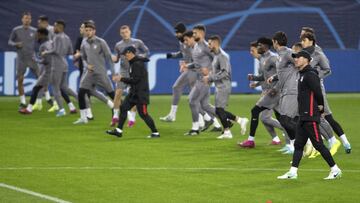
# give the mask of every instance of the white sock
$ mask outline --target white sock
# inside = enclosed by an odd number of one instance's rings
[[[335,164],[332,168],[331,166],[331,171],[339,171],[341,169]]]
[[[211,119],[211,118],[206,112],[203,117],[205,121],[210,121]]]
[[[63,108],[58,111],[60,112],[65,112],[65,109]]]
[[[113,117],[114,118],[119,118],[119,109],[113,109],[113,114],[114,112]]]
[[[25,95],[21,95],[20,97],[20,101],[22,104],[26,104],[26,100]]]
[[[276,142],[280,142],[280,138],[277,136],[275,136],[272,140]]]
[[[32,107],[33,105],[32,104],[28,104],[27,109],[26,107],[27,111],[32,112]]]
[[[298,169],[299,168],[295,167],[292,166],[289,171],[291,172],[289,173],[296,174],[297,174]]]
[[[130,111],[128,111],[128,117],[129,121],[135,122],[136,118],[136,112]]]
[[[80,112],[80,118],[84,120],[87,120],[87,109],[81,109]]]
[[[334,143],[335,145],[336,140],[335,136],[334,136],[332,137],[328,140],[328,141],[331,147]]]
[[[86,114],[85,118],[86,117],[89,118],[93,118],[93,114],[92,113],[91,108],[87,108],[86,110],[85,108]]]
[[[201,128],[202,127],[205,125],[203,116],[200,114],[199,115],[198,124]]]
[[[107,104],[110,109],[113,109],[114,108],[114,104],[110,99],[109,101],[108,99]]]
[[[120,133],[124,132],[121,130],[123,129],[118,128],[115,128],[116,131]]]
[[[199,122],[193,122],[192,125],[192,130],[199,130]]]
[[[255,137],[251,136],[250,137],[249,135],[248,140],[253,141],[254,141]]]
[[[340,136],[341,142],[342,140],[343,145],[348,144],[349,144],[349,140],[348,142],[346,135],[344,134]]]
[[[70,110],[71,111],[76,110],[76,108],[72,102],[70,102],[69,101],[68,106]]]
[[[240,117],[238,117],[236,121],[236,122],[240,124],[242,122],[242,118]]]
[[[290,144],[293,148],[294,146],[295,139],[291,140],[290,139]]]
[[[176,117],[177,107],[179,106],[175,105],[171,105],[170,115],[173,117]]]
[[[46,91],[45,93],[45,97],[47,101],[51,99],[51,97],[49,91]]]
[[[231,134],[231,133],[230,129],[226,129],[225,131],[224,129],[224,134]]]
[[[41,105],[42,105],[42,99],[41,98],[36,100],[36,104]]]
[[[216,119],[218,118],[215,118],[213,119],[214,123],[213,122],[214,127],[219,128],[221,128],[221,126],[218,120]]]

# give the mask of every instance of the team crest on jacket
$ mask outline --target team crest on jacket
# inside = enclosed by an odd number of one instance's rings
[[[96,49],[97,47],[97,45],[93,45],[93,48]]]

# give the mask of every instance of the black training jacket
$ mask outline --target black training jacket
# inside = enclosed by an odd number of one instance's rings
[[[130,90],[128,96],[129,101],[136,104],[149,104],[149,92],[148,73],[144,63],[149,61],[149,59],[137,56],[134,57],[134,58],[129,61],[130,67],[130,73],[128,78],[121,78],[121,81],[125,83],[130,85]]]
[[[324,106],[324,101],[321,89],[319,76],[317,71],[309,65],[299,72],[301,77],[298,80],[298,109],[300,121],[311,121],[320,122],[321,113],[318,107],[320,105]]]

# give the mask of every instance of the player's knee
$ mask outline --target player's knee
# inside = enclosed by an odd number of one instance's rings
[[[85,96],[88,92],[88,90],[83,88],[80,88],[79,90],[78,97],[81,98]]]
[[[264,116],[260,116],[260,119],[262,123],[267,124],[271,124],[271,118]]]
[[[330,115],[326,115],[325,118],[326,121],[330,124],[332,124],[336,122],[331,114]]]
[[[192,107],[196,106],[198,102],[194,99],[190,98],[189,99],[189,105]]]
[[[320,152],[321,151],[325,149],[326,148],[323,143],[319,141],[314,141],[316,142],[312,142],[313,146],[316,150]]]
[[[24,79],[24,76],[22,75],[18,75],[17,78],[18,82],[21,82],[22,83]]]
[[[115,90],[115,94],[118,95],[120,95],[121,96],[123,91],[121,91],[123,90],[119,88]]]
[[[306,140],[302,141],[304,140],[295,140],[294,147],[296,150],[301,150],[302,152],[306,143]]]
[[[145,119],[147,115],[143,114],[145,113],[141,111],[138,112],[140,113],[138,113],[141,119],[142,117],[143,121]]]
[[[124,114],[127,114],[127,109],[123,104],[121,105],[120,106],[120,112]]]
[[[176,83],[172,86],[172,88],[173,92],[178,91],[178,87]]]
[[[261,111],[261,108],[257,106],[254,106],[251,110],[252,117],[254,118],[258,118]]]
[[[39,92],[41,89],[43,87],[38,85],[33,87],[33,92]]]

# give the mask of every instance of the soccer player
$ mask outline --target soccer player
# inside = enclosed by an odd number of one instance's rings
[[[123,77],[122,75],[118,75],[112,78],[115,81],[121,81],[125,83],[130,85],[130,89],[129,93],[125,98],[124,102],[121,104],[119,122],[117,128],[105,132],[116,137],[121,137],[123,132],[123,126],[126,120],[127,113],[132,107],[136,106],[138,112],[140,116],[151,130],[151,135],[148,136],[148,138],[159,138],[160,135],[151,116],[148,113],[147,107],[149,103],[149,94],[148,73],[145,67],[145,63],[150,60],[136,55],[136,48],[132,46],[129,46],[123,49],[122,55],[125,55],[126,59],[130,65],[130,71],[128,77]]]
[[[114,49],[117,55],[113,57],[113,61],[116,63],[120,61],[120,74],[124,77],[129,77],[129,71],[130,67],[129,63],[124,56],[121,55],[122,52],[126,47],[131,46],[135,47],[138,56],[140,56],[144,58],[148,58],[150,53],[148,47],[139,39],[131,38],[131,30],[128,25],[124,25],[120,27],[120,35],[122,40],[117,43],[116,44]],[[119,108],[121,104],[121,99],[124,92],[128,88],[128,84],[121,81],[116,83],[116,87],[114,103],[114,110],[113,117],[111,122],[111,126],[115,126],[119,119]],[[134,109],[128,112],[129,119],[128,126],[132,127],[135,123],[136,110]]]
[[[324,100],[325,104],[324,107],[325,115],[325,119],[327,120],[334,131],[339,137],[345,149],[345,153],[351,153],[351,146],[341,126],[333,117],[327,100],[325,88],[324,83],[324,79],[331,74],[331,71],[328,59],[319,46],[316,45],[316,40],[314,32],[312,29],[307,28],[308,31],[302,31],[301,40],[302,45],[304,49],[310,53],[313,60],[309,63],[312,67],[316,68],[319,73],[320,80],[322,92],[324,96]],[[335,138],[331,138],[333,139],[329,141],[332,147],[330,151],[332,155],[336,153],[337,150],[340,145],[339,141]]]
[[[194,85],[197,78],[197,74],[195,70],[192,69],[188,70],[184,70],[179,76],[175,82],[172,88],[172,102],[171,109],[168,115],[160,118],[161,121],[170,122],[174,122],[176,119],[176,114],[179,102],[184,89],[187,85],[191,89]],[[179,22],[174,26],[176,38],[179,40],[179,45],[180,51],[172,53],[167,53],[167,59],[176,59],[180,58],[180,62],[184,61],[186,63],[192,63],[191,54],[191,47],[186,46],[184,43],[183,35],[186,31],[186,27],[183,23]]]
[[[273,95],[273,89],[276,84],[276,82],[269,84],[265,82],[268,78],[276,74],[276,54],[270,51],[270,49],[272,46],[272,40],[266,37],[262,37],[257,40],[257,51],[260,55],[259,62],[260,66],[259,70],[260,74],[258,75],[249,74],[247,78],[251,81],[257,81],[261,82],[261,86],[263,92],[261,97],[251,111],[252,116],[251,120],[250,129],[250,133],[248,139],[238,145],[242,146],[240,147],[251,148],[255,147],[255,135],[258,124],[258,121],[260,113],[264,114],[262,117],[262,121],[266,126],[270,126],[275,134],[273,137],[271,144],[276,145],[282,144],[274,129],[274,127],[278,128],[284,131],[279,121],[272,118],[272,110],[279,104],[280,96],[277,92]],[[271,112],[263,112],[266,110]],[[266,116],[264,119],[264,115]]]
[[[86,70],[84,67],[80,52],[82,41],[86,38],[85,33],[85,23],[95,23],[91,20],[87,21],[85,21],[80,25],[79,29],[80,35],[77,39],[75,45],[75,49],[73,57],[73,62],[75,67],[79,68],[80,74],[79,78],[81,79],[83,74]],[[86,103],[87,109],[86,108],[87,119],[89,120],[93,120],[94,118],[91,110],[90,103],[91,103],[90,96],[94,96],[95,97],[104,103],[107,104],[110,109],[113,109],[113,104],[112,100],[106,97],[103,93],[99,91],[98,91],[94,86],[92,90],[90,90],[90,95],[87,95],[86,99]]]
[[[281,179],[297,179],[297,172],[303,153],[304,146],[309,138],[314,146],[320,153],[331,169],[329,174],[325,179],[327,180],[340,178],[342,174],[341,170],[336,164],[328,149],[324,145],[321,137],[319,134],[319,125],[321,114],[324,114],[324,99],[321,88],[320,79],[316,70],[310,66],[311,57],[309,53],[303,50],[296,54],[291,55],[295,58],[295,64],[300,72],[300,77],[298,81],[298,97],[297,95],[298,104],[299,120],[297,124],[297,132],[295,144],[295,151],[293,155],[292,165],[289,171],[283,175],[276,178]]]
[[[62,95],[67,103],[69,107],[71,113],[76,113],[76,109],[74,105],[69,98],[66,98],[67,95],[71,95],[77,99],[77,94],[72,90],[68,86],[67,78],[68,66],[66,56],[72,55],[73,51],[72,44],[70,39],[64,32],[65,26],[65,22],[62,20],[57,20],[54,25],[55,37],[54,35],[52,50],[48,50],[41,53],[42,56],[51,55],[52,57],[52,63],[51,82],[56,103],[53,107],[58,105],[58,111],[56,115],[58,117],[65,116],[66,114],[61,97]],[[66,95],[60,93],[65,91]]]
[[[271,125],[266,124],[268,123],[269,119],[273,120],[272,116],[273,114],[273,110],[269,110],[267,109],[263,111],[262,111],[260,115],[260,119],[262,122],[265,128],[269,133],[271,135],[272,139],[276,137],[277,135],[275,131],[275,128]],[[258,52],[257,48],[259,46],[258,45],[257,41],[250,43],[250,53],[253,57],[254,59],[259,60],[261,56]],[[249,85],[250,88],[255,88],[261,85],[264,85],[262,84],[267,82],[265,81],[251,81]],[[289,144],[290,142],[289,137],[288,139],[287,133],[285,129],[283,129],[283,135],[284,135],[286,139],[286,143]],[[261,75],[261,70],[259,70],[259,71]],[[278,150],[281,151],[283,151],[283,149]],[[274,144],[278,144],[276,143],[271,143]]]
[[[48,87],[43,87],[39,92],[37,96],[36,102],[32,107],[33,109],[31,110],[37,110],[41,111],[42,109],[42,98],[44,94],[46,99],[46,100],[49,105],[52,106],[54,104],[49,92]],[[54,27],[50,25],[49,26],[48,17],[44,15],[42,15],[38,17],[38,28],[48,29],[48,39],[51,40],[53,39],[54,33]],[[41,68],[40,69],[40,75],[44,73],[42,72],[45,71]],[[44,67],[45,66],[41,66],[39,67]]]
[[[202,78],[205,84],[215,83],[215,113],[219,118],[223,126],[223,133],[216,138],[221,139],[232,139],[232,134],[229,128],[233,125],[230,121],[241,123],[242,118],[238,117],[227,111],[225,109],[228,104],[229,97],[231,92],[231,66],[230,62],[229,55],[221,49],[221,39],[219,35],[214,35],[209,38],[208,44],[209,48],[214,55],[212,63],[212,70]]]
[[[103,88],[111,99],[113,99],[115,94],[111,81],[107,75],[107,71],[106,67],[109,67],[111,72],[112,76],[115,76],[114,65],[111,56],[111,52],[105,40],[96,36],[96,28],[94,22],[86,22],[85,25],[85,34],[87,38],[83,40],[81,47],[81,57],[86,68],[85,72],[81,79],[80,83],[79,96],[78,96],[80,112],[80,118],[73,124],[85,124],[89,122],[87,117],[88,113],[86,101],[86,97],[91,94],[91,90],[95,87],[99,87]]]
[[[209,84],[202,83],[202,76],[201,69],[210,69],[213,57],[207,44],[205,40],[205,26],[201,25],[198,25],[193,28],[193,31],[188,31],[184,33],[184,43],[188,46],[192,48],[192,58],[193,62],[189,64],[183,63],[180,66],[180,72],[186,71],[190,69],[194,69],[198,74],[197,79],[189,95],[189,102],[192,114],[192,121],[193,121],[191,130],[184,135],[198,135],[200,132],[199,119],[200,107],[208,114],[212,116],[216,116],[215,112],[215,108],[209,104],[210,88]],[[215,124],[211,117],[207,124],[204,127],[206,130],[213,122],[215,127],[222,129],[219,123]]]
[[[53,40],[55,34],[54,31],[54,26],[50,25],[49,23],[49,19],[46,15],[42,15],[38,17],[38,28],[44,28],[48,30],[49,31],[49,35],[48,36],[49,40]]]
[[[45,87],[47,88],[49,84],[51,75],[51,56],[47,55],[45,56],[40,58],[38,62],[42,71],[42,72],[37,81],[33,89],[32,88],[32,93],[30,101],[27,107],[26,108],[22,108],[19,112],[23,114],[31,114],[33,110],[33,106],[35,103],[37,97],[40,90]],[[49,39],[48,37],[49,31],[45,28],[39,28],[37,31],[37,39],[40,45],[39,48],[39,53],[41,53],[45,51],[48,51],[52,49],[52,43]]]
[[[31,26],[31,12],[24,12],[22,15],[22,25],[15,27],[12,31],[9,38],[8,44],[16,48],[17,55],[16,66],[16,77],[18,85],[18,90],[20,98],[20,108],[26,108],[26,102],[23,83],[24,79],[24,75],[28,66],[35,76],[38,77],[40,73],[38,66],[34,59],[35,57],[35,43],[36,29]]]
[[[294,150],[293,144],[295,140],[296,129],[296,125],[295,118],[297,115],[297,86],[298,70],[294,66],[294,61],[292,57],[291,58],[292,50],[287,47],[287,37],[284,32],[278,31],[280,32],[276,32],[272,39],[274,49],[277,51],[278,55],[276,63],[276,75],[272,76],[267,79],[267,82],[270,83],[277,81],[276,85],[271,90],[269,94],[271,95],[280,94],[279,107],[278,107],[280,116],[279,121],[288,134],[290,140],[290,144],[286,145],[287,149],[288,150],[283,153],[288,154],[292,154]]]

